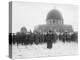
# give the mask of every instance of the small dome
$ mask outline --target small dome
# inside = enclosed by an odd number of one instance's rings
[[[61,14],[58,10],[54,9],[50,11],[47,16],[46,20],[53,19],[58,19],[63,20],[63,18]]]
[[[20,31],[22,33],[27,33],[27,31],[26,27],[22,27]]]

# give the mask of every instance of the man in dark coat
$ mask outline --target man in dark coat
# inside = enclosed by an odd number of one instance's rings
[[[67,37],[67,32],[64,32],[63,35],[62,41],[65,42]]]
[[[71,36],[68,32],[66,36],[66,41],[69,42],[71,42]]]
[[[78,34],[79,33],[75,32],[71,35],[71,41],[78,42]]]
[[[51,35],[52,42],[55,43],[56,43],[57,39],[58,41],[58,36],[54,31]]]
[[[62,41],[63,39],[63,34],[60,33],[59,36],[59,40]]]
[[[47,33],[46,36],[47,44],[47,48],[50,49],[52,48],[52,45],[51,34]]]
[[[35,38],[34,42],[37,46],[39,43],[40,34],[38,32],[36,35],[35,33]]]

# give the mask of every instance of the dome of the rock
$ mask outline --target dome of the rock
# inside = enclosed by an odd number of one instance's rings
[[[47,20],[54,19],[63,20],[62,14],[56,9],[54,9],[50,11],[47,15],[46,21]]]
[[[63,32],[67,32],[65,31],[69,32],[73,32],[73,29],[71,25],[65,25],[63,22],[63,17],[61,13],[56,9],[51,10],[47,15],[46,18],[46,24],[36,26],[38,27],[34,29],[34,32],[41,32],[42,33],[52,31],[53,32],[54,31],[62,33]]]

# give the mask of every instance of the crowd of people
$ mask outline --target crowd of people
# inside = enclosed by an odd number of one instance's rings
[[[68,32],[60,33],[57,34],[56,32],[48,32],[44,34],[45,33],[36,33],[32,32],[34,33],[30,32],[26,33],[16,32],[18,33],[9,33],[9,43],[10,45],[15,44],[17,44],[18,47],[19,44],[24,45],[29,45],[30,43],[30,45],[34,44],[38,45],[39,44],[47,43],[47,48],[50,48],[48,49],[52,48],[52,44],[57,42],[59,40],[65,43],[66,42],[78,42],[78,33],[77,32],[69,33]]]

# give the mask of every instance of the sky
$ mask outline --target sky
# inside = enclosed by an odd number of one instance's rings
[[[24,26],[26,27],[28,31],[31,30],[33,31],[35,26],[39,25],[46,24],[46,17],[49,11],[51,11],[53,9],[57,9],[62,15],[64,20],[64,24],[67,25],[72,25],[74,31],[78,31],[78,6],[76,5],[72,5],[68,4],[70,5],[66,4],[56,4],[52,3],[54,4],[50,3],[52,4],[46,3],[34,3],[30,2],[32,3],[28,2],[13,2],[12,5],[12,32],[15,33],[20,31],[21,27],[25,27]]]

